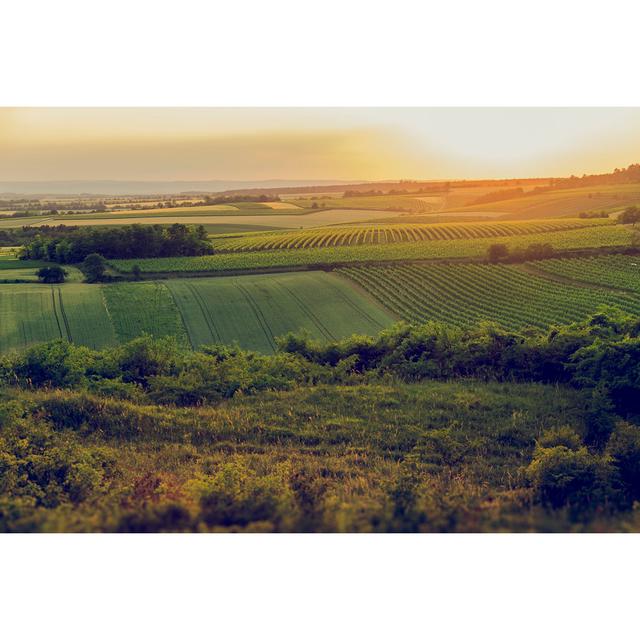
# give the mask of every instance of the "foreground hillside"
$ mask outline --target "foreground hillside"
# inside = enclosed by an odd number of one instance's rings
[[[124,346],[98,352],[58,340],[0,360],[0,531],[638,531],[637,503],[640,498],[640,344],[638,318],[604,311],[576,325],[521,335],[486,326],[463,331],[440,325],[394,328],[374,338],[356,337],[324,346],[292,334],[280,344],[280,352],[270,357],[214,345],[198,353],[181,349],[174,341],[140,338]]]

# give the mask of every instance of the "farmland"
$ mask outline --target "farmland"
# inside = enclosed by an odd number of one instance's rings
[[[196,348],[204,344],[237,342],[243,347],[265,352],[274,351],[276,344],[275,338],[291,331],[305,330],[312,337],[322,341],[338,339],[356,333],[374,334],[393,322],[394,318],[378,305],[359,294],[347,283],[333,275],[320,272],[294,274],[267,275],[221,278],[168,280],[167,284],[184,319],[191,343]]]
[[[306,330],[310,336],[322,341],[338,339],[354,333],[374,334],[393,323],[396,317],[338,276],[322,273],[250,276],[239,278],[187,279],[162,282],[133,282],[93,285],[72,282],[54,286],[35,283],[2,285],[0,289],[0,351],[18,350],[37,343],[61,338],[94,348],[101,348],[130,340],[145,333],[157,338],[171,336],[181,345],[199,347],[204,344],[237,342],[242,346],[264,352],[274,351],[276,337],[291,331]]]
[[[611,305],[635,314],[640,313],[640,295],[564,284],[532,274],[518,265],[436,264],[432,265],[403,265],[395,267],[352,267],[338,270],[355,281],[388,308],[409,322],[421,323],[433,320],[444,322],[451,326],[468,327],[483,321],[493,321],[512,330],[527,326],[547,327],[553,324],[580,320],[596,310],[601,305]]]
[[[611,224],[608,219],[576,219],[568,220],[480,223],[424,224],[396,224],[351,226],[345,225],[327,228],[318,228],[301,231],[266,233],[258,235],[245,234],[239,237],[215,239],[215,248],[219,251],[247,251],[277,249],[291,249],[342,246],[352,246],[364,244],[380,244],[429,240],[471,239],[532,234]]]
[[[247,209],[231,214],[223,211],[198,214],[187,212],[183,215],[164,211],[161,215],[152,214],[148,215],[143,211],[131,215],[119,214],[97,214],[50,216],[41,216],[37,218],[22,218],[10,219],[4,223],[7,228],[18,228],[24,225],[39,226],[47,225],[82,226],[118,226],[128,224],[161,224],[166,225],[176,223],[199,225],[253,225],[266,227],[285,228],[315,227],[325,225],[366,222],[390,216],[388,212],[376,210],[347,209],[341,210],[306,211],[297,209],[285,210],[274,210],[267,207],[261,210]]]
[[[95,348],[101,348],[115,343],[115,335],[105,305],[100,288],[81,284],[70,283],[59,287],[39,284],[5,284],[0,290],[0,351],[20,349],[39,342],[63,338]]]
[[[636,256],[618,255],[612,255],[575,259],[553,259],[535,262],[532,266],[541,272],[595,285],[620,289],[625,289],[640,293],[640,258]]]
[[[431,213],[439,210],[444,202],[443,198],[438,196],[431,196],[427,197],[398,195],[377,195],[375,196],[335,197],[326,197],[322,196],[293,199],[289,201],[301,208],[311,208],[314,204],[322,208],[362,209],[406,211],[416,213]]]
[[[307,267],[317,265],[332,265],[362,262],[473,258],[484,258],[489,246],[495,243],[495,238],[477,238],[470,240],[454,240],[402,242],[383,244],[310,248],[229,253],[220,253],[207,256],[147,259],[143,260],[114,260],[110,263],[118,270],[127,273],[137,264],[144,273],[199,272],[218,272],[265,268]],[[628,246],[634,236],[632,230],[622,225],[603,225],[582,228],[501,238],[501,242],[511,249],[523,248],[535,243],[550,243],[555,249],[562,250],[580,249],[595,247],[617,247]]]
[[[452,210],[470,212],[501,212],[504,219],[556,218],[560,216],[574,216],[583,211],[617,210],[640,202],[640,186],[636,184],[626,185],[583,187],[572,189],[563,189],[527,195],[509,200],[503,200],[476,205],[470,204]]]

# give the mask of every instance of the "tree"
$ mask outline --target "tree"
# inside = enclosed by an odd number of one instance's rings
[[[63,283],[68,272],[58,265],[55,265],[50,267],[44,267],[38,270],[36,274],[40,281],[46,283]]]
[[[621,224],[630,224],[634,225],[640,221],[640,208],[635,206],[631,206],[626,208],[619,216],[618,221]]]
[[[488,258],[489,262],[493,263],[497,263],[507,258],[509,254],[509,248],[504,244],[491,244],[488,250]]]
[[[86,278],[87,282],[98,282],[104,279],[104,275],[106,270],[106,261],[104,257],[97,253],[92,253],[87,256],[82,263],[81,269]]]

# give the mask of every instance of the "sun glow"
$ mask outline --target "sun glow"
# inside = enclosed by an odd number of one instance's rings
[[[546,176],[601,172],[638,161],[636,153],[640,145],[640,109],[604,108],[437,108],[195,108],[7,108],[0,111],[0,180],[128,179],[133,180],[265,179],[372,180],[407,177],[424,179]]]

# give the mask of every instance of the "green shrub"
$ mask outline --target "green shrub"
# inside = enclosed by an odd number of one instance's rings
[[[116,526],[116,533],[152,533],[175,532],[187,532],[193,529],[194,521],[188,509],[181,504],[169,503],[170,504],[148,505],[126,513],[120,517]]]
[[[287,469],[282,467],[274,469],[272,473],[260,475],[241,462],[228,462],[213,477],[205,477],[194,483],[194,488],[199,496],[202,520],[209,526],[236,527],[245,527],[253,523],[263,522],[273,526],[276,530],[284,527],[286,522],[296,514],[296,506],[293,492],[288,483]]]
[[[70,388],[80,386],[86,383],[86,370],[95,360],[96,353],[87,348],[75,346],[65,340],[58,340],[32,347],[16,358],[13,368],[18,381],[35,386],[51,386],[61,388]]]
[[[630,502],[640,499],[640,427],[626,422],[620,422],[616,427],[609,440],[606,451],[617,471],[624,490]]]
[[[617,496],[612,486],[613,470],[605,459],[591,454],[584,446],[576,451],[563,446],[556,446],[549,448],[537,447],[533,459],[527,469],[527,475],[532,485],[536,499],[546,507],[557,508],[568,507],[574,514],[591,512],[596,509],[616,500]]]
[[[16,416],[15,410],[12,416],[3,411],[0,444],[0,495],[2,499],[0,507],[0,531],[23,530],[30,518],[34,516],[37,509],[54,509],[62,505],[78,505],[96,493],[112,469],[113,459],[102,449],[78,444],[71,436],[54,432],[48,424],[39,421]]]
[[[568,426],[562,426],[555,428],[546,430],[537,441],[537,445],[542,448],[553,448],[559,446],[575,451],[579,450],[584,445],[581,439],[574,429]]]

